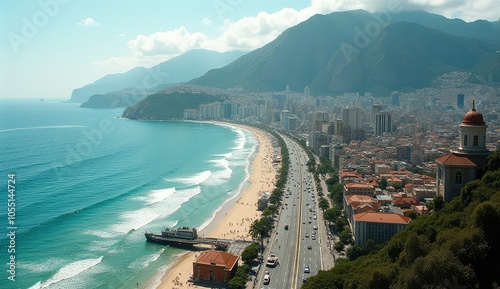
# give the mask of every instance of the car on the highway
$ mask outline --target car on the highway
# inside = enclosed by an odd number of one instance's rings
[[[305,233],[305,237],[308,238],[309,236],[309,234],[307,233]]]
[[[304,268],[304,273],[310,273],[310,269],[309,265],[305,265]]]
[[[308,249],[312,249],[312,247],[310,243],[307,247]]]
[[[266,265],[268,267],[274,267],[278,264],[279,260],[279,259],[275,254],[271,253],[267,260]]]
[[[268,285],[270,282],[270,276],[271,275],[267,274],[264,276],[263,283],[263,284]]]

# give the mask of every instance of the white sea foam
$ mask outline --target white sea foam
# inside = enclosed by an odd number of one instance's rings
[[[88,244],[87,249],[88,251],[101,252],[109,252],[109,248],[116,244],[121,240],[118,239],[110,239],[106,240],[98,240],[92,241]]]
[[[233,129],[237,134],[238,135],[236,139],[234,141],[235,147],[232,148],[235,150],[239,150],[244,148],[244,145],[246,141],[246,137],[243,131],[244,130],[238,129]]]
[[[230,153],[220,154],[213,154],[213,156],[222,157],[224,157],[226,159],[230,158],[232,156],[232,152],[228,152]]]
[[[201,187],[199,186],[195,186],[197,187],[194,187],[178,191],[174,194],[168,199],[168,207],[164,209],[168,209],[166,216],[170,215],[176,211],[180,208],[182,204],[188,201],[195,196],[201,193]],[[169,226],[169,227],[173,227],[177,224]]]
[[[121,234],[125,234],[133,230],[137,230],[142,227],[149,223],[158,217],[160,215],[148,208],[144,208],[137,210],[131,211],[124,213],[120,216],[122,222],[114,225],[111,227],[111,231]]]
[[[233,170],[228,167],[218,171],[214,171],[211,175],[209,179],[207,179],[204,183],[205,185],[214,186],[218,186],[225,183],[231,178]]]
[[[87,126],[75,125],[61,125],[59,126],[43,126],[31,127],[15,128],[0,130],[0,133],[3,132],[15,131],[24,130],[46,129],[57,129],[76,128],[84,128]]]
[[[103,230],[88,230],[84,232],[85,234],[90,235],[96,236],[104,239],[116,237],[116,235],[114,232]]]
[[[20,262],[16,265],[20,268],[31,272],[45,272],[53,270],[59,267],[63,264],[65,260],[63,259],[56,259],[53,258],[46,260],[43,262]]]
[[[150,194],[146,197],[142,197],[140,198],[145,198],[146,203],[149,205],[161,202],[175,193],[175,186],[174,188],[170,188],[158,190],[152,190]]]
[[[210,162],[211,162],[215,164],[219,167],[226,168],[224,169],[229,168],[229,162],[226,158],[222,158],[222,159],[211,160]]]
[[[169,182],[179,183],[183,184],[187,186],[192,186],[201,184],[209,178],[212,172],[209,170],[207,170],[200,173],[191,176],[185,177],[180,177],[176,178],[166,179],[165,180]]]
[[[164,251],[165,249],[163,248],[157,252],[150,255],[144,257],[140,257],[133,261],[128,267],[128,268],[133,269],[141,269],[145,268],[150,264],[158,259]]]
[[[31,287],[34,288],[46,288],[63,280],[68,279],[74,277],[87,270],[102,262],[103,256],[97,258],[80,260],[75,262],[70,263],[61,268],[51,277],[46,281],[37,283],[33,286],[39,285],[39,287]]]

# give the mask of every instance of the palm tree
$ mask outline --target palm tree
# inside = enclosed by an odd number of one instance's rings
[[[272,222],[269,218],[263,217],[262,219],[256,220],[251,224],[249,229],[249,233],[253,240],[260,240],[261,248],[261,254],[263,253],[264,249],[264,238],[269,236],[269,232],[271,231],[272,227]]]

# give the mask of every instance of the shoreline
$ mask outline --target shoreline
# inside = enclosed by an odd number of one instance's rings
[[[274,189],[278,168],[272,163],[273,149],[269,133],[253,127],[237,124],[218,122],[208,122],[214,124],[239,128],[252,133],[257,141],[254,152],[249,160],[250,164],[248,171],[248,177],[242,183],[239,193],[222,204],[220,208],[216,211],[213,217],[199,232],[203,236],[231,239],[241,239],[252,240],[248,233],[248,227],[254,220],[260,217],[261,212],[257,211],[257,199],[266,191],[271,191]],[[160,271],[147,283],[149,288],[165,289],[170,288],[181,288],[185,286],[191,286],[195,288],[205,288],[199,285],[195,286],[187,281],[192,272],[192,263],[198,256],[200,252],[192,251],[188,251],[180,256],[165,269]]]

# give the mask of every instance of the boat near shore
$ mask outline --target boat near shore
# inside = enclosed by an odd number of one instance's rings
[[[184,247],[192,248],[198,245],[209,245],[217,250],[221,250],[226,251],[231,243],[231,241],[226,239],[214,238],[207,238],[199,237],[196,229],[187,227],[182,227],[175,229],[171,229],[167,228],[159,234],[148,232],[145,233],[146,241],[156,243],[177,247]]]

